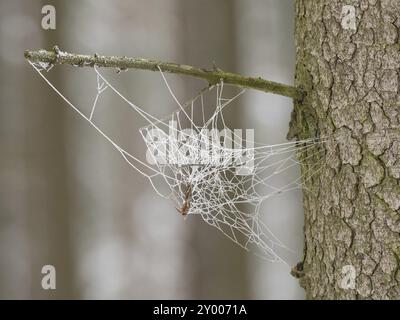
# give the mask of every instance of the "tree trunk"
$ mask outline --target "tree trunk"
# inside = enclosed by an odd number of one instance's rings
[[[318,1],[296,0],[296,85],[302,86],[306,93],[306,99],[296,103],[290,134],[301,138],[317,135],[331,137],[330,142],[323,144],[325,155],[322,168],[307,180],[307,169],[316,162],[315,158],[302,161],[305,176],[304,193],[305,225],[305,246],[300,283],[310,299],[400,299],[400,185],[400,109],[399,82],[400,55],[399,50],[400,0],[369,0],[354,1],[324,0]],[[355,272],[354,286],[345,280],[352,267]]]

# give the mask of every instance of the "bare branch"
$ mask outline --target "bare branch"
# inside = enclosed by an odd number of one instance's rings
[[[51,52],[41,49],[33,51],[25,51],[25,58],[32,62],[42,62],[49,63],[54,65],[65,64],[83,67],[106,67],[117,68],[121,70],[132,69],[137,69],[153,71],[159,71],[159,67],[164,72],[186,75],[205,80],[211,85],[223,81],[228,84],[259,90],[292,98],[296,100],[302,100],[303,96],[303,91],[296,87],[283,84],[258,78],[247,77],[237,74],[223,71],[217,68],[208,70],[191,66],[146,59],[126,57],[93,55],[87,55],[71,53],[60,51],[56,45]]]

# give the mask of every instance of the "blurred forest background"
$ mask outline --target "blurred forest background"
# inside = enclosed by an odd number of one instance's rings
[[[190,299],[230,299],[243,298],[266,299],[302,299],[304,294],[286,266],[266,262],[238,247],[216,229],[209,226],[196,216],[184,220],[176,211],[172,203],[159,198],[145,179],[127,165],[118,153],[84,121],[66,107],[64,102],[49,89],[23,58],[24,49],[50,48],[57,43],[65,51],[151,58],[211,68],[214,62],[220,69],[256,76],[288,84],[293,84],[294,62],[294,2],[289,0],[153,0],[117,1],[95,0],[78,1],[0,0],[0,7],[0,231],[0,298],[31,298]],[[255,128],[256,140],[271,144],[285,142],[292,105],[291,99],[249,90],[230,115],[235,127]],[[280,239],[297,253],[288,261],[293,265],[300,259],[302,247],[302,213],[301,192],[295,191],[271,198],[262,206],[264,220]],[[138,104],[162,115],[174,108],[159,74],[141,71],[130,71],[117,78],[119,88]],[[48,73],[53,82],[80,103],[89,102],[95,92],[95,79],[93,71],[61,66],[65,73]],[[143,147],[134,118],[116,114],[109,108],[108,115],[114,117],[114,132],[135,151]],[[179,97],[190,98],[204,84],[181,76],[168,76]],[[43,290],[41,286],[41,267],[47,264],[55,265],[57,272],[57,290]],[[41,7],[47,4],[55,5],[58,23],[55,30],[42,30],[41,25]]]

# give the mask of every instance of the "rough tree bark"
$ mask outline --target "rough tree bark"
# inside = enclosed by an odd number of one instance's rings
[[[317,0],[296,0],[296,85],[303,87],[307,95],[301,103],[296,103],[289,136],[305,137],[312,135],[329,136],[336,135],[338,143],[330,143],[323,146],[327,154],[331,154],[322,170],[305,183],[304,196],[305,220],[305,248],[300,283],[305,288],[308,299],[400,299],[400,185],[400,107],[399,84],[400,52],[399,46],[400,0]],[[348,264],[355,268],[355,288],[342,289],[343,269]],[[314,159],[303,162],[303,172],[313,164]]]

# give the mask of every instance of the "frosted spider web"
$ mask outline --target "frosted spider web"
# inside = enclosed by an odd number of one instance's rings
[[[316,138],[273,145],[267,145],[242,138],[241,134],[231,130],[225,120],[224,114],[231,104],[245,92],[244,89],[228,97],[224,95],[226,85],[222,82],[204,89],[187,103],[181,104],[170,87],[161,69],[160,73],[170,94],[178,107],[171,115],[160,119],[150,114],[123,96],[95,66],[96,92],[90,112],[87,116],[54,86],[45,75],[53,66],[48,64],[29,62],[51,88],[77,113],[85,120],[105,139],[110,143],[129,165],[147,179],[159,196],[174,201],[176,209],[183,215],[200,215],[205,222],[216,228],[238,245],[272,262],[277,261],[287,264],[278,252],[291,250],[280,241],[262,220],[260,209],[264,201],[274,195],[304,187],[304,182],[320,172],[327,161],[329,156],[321,145],[330,139]],[[139,129],[147,148],[154,151],[150,157],[150,162],[143,160],[129,152],[112,138],[93,120],[99,100],[107,89],[120,99],[146,121],[147,125]],[[299,165],[299,159],[306,160],[313,157],[317,159],[314,164],[303,170],[301,175],[284,184],[277,178]],[[209,134],[209,132],[231,132],[233,141],[239,140],[242,145],[237,149],[225,146],[218,135]],[[208,158],[210,153],[200,149],[200,140],[206,143],[217,156]],[[210,107],[204,100],[205,94],[214,96],[214,104]],[[155,158],[171,159],[171,155],[180,161],[171,161],[157,162]],[[181,137],[172,141],[171,134]],[[237,174],[241,170],[246,170],[245,174]],[[160,148],[163,144],[169,148]],[[193,138],[195,132],[197,139]]]

